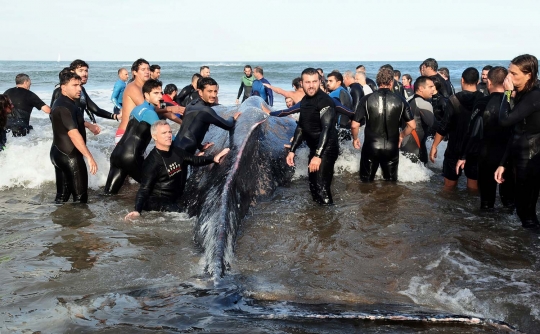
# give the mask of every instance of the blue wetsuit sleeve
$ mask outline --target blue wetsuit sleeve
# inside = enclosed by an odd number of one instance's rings
[[[282,110],[274,111],[270,113],[270,116],[281,117],[287,116],[292,114],[297,113],[300,111],[300,102],[287,109]]]
[[[303,135],[302,128],[299,126],[297,126],[291,144],[290,152],[292,152],[294,153],[301,144],[303,141]]]
[[[273,106],[274,99],[273,92],[272,90],[266,87],[263,88],[265,89],[267,96],[268,104],[271,106]]]
[[[111,98],[112,103],[113,101],[114,106],[120,109],[121,109],[120,102],[121,104],[121,100],[119,103],[118,98],[119,96],[122,88],[121,84],[117,81],[114,86]]]
[[[328,106],[321,109],[320,113],[321,125],[322,129],[321,133],[319,137],[319,143],[315,152],[315,156],[319,157],[322,155],[328,141],[330,131],[331,127],[335,126],[334,122],[335,116],[335,110],[333,106]]]
[[[144,110],[141,120],[142,121],[144,121],[151,125],[155,122],[159,120],[159,118],[156,112],[152,110],[145,108],[147,110]]]

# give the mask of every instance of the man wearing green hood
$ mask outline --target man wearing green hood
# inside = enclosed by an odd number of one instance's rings
[[[239,99],[243,91],[244,93],[242,101],[243,102],[250,96],[251,96],[252,85],[254,80],[255,80],[254,76],[252,74],[252,68],[249,64],[244,67],[244,76],[242,77],[241,86],[240,86],[236,101],[236,104],[240,104]]]

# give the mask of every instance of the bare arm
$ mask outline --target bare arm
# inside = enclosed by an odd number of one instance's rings
[[[45,105],[40,109],[47,114],[50,114],[51,110],[49,106],[47,105]]]
[[[287,98],[293,98],[295,92],[291,91],[285,91],[285,90],[278,87],[273,86],[268,84],[262,84],[266,87],[270,89],[274,92],[283,96]]]

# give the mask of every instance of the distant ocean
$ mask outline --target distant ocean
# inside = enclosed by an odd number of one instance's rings
[[[244,65],[263,66],[265,78],[269,80],[271,84],[286,89],[291,89],[291,83],[294,78],[300,75],[301,71],[308,67],[322,68],[326,74],[336,69],[342,72],[349,70],[354,71],[359,64],[363,64],[366,68],[368,77],[375,78],[378,68],[387,62],[245,62],[210,62],[206,63],[192,62],[149,62],[153,64],[158,64],[162,67],[160,80],[165,84],[174,83],[180,89],[189,84],[193,74],[199,72],[199,67],[203,65],[209,66],[211,70],[211,76],[216,79],[220,86],[219,96],[220,103],[227,105],[234,104],[239,87]],[[14,78],[19,73],[27,73],[33,81],[31,89],[47,103],[49,103],[54,86],[58,81],[58,72],[63,68],[70,65],[68,61],[0,61],[0,93],[14,86]],[[128,61],[115,62],[102,61],[98,62],[88,62],[90,66],[88,83],[85,87],[96,103],[102,108],[112,110],[112,104],[109,100],[113,85],[117,79],[117,70],[122,67],[129,70],[132,62]],[[475,67],[480,71],[486,64],[508,66],[509,61],[498,60],[496,61],[441,61],[438,66],[449,68],[452,82],[455,88],[459,90],[461,72],[468,67]],[[397,61],[390,64],[404,74],[408,73],[415,79],[419,74],[418,68],[421,61]],[[284,106],[284,99],[277,95],[275,104],[278,108]]]

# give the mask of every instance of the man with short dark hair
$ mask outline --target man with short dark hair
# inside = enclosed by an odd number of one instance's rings
[[[429,77],[421,76],[416,79],[414,85],[415,93],[409,104],[416,123],[416,129],[411,132],[411,134],[405,137],[401,145],[401,151],[408,153],[409,158],[414,162],[418,160],[425,164],[428,162],[428,157],[426,145],[426,141],[434,122],[433,107],[429,101],[432,97],[435,91],[435,87],[433,82]]]
[[[185,107],[194,100],[198,99],[199,95],[197,89],[197,82],[203,77],[199,74],[195,73],[192,77],[191,83],[183,88],[177,95],[175,101],[181,106]]]
[[[161,68],[159,65],[155,64],[150,66],[150,79],[157,80],[159,80],[161,73]]]
[[[4,92],[10,99],[14,106],[10,113],[7,114],[7,120],[6,129],[10,129],[14,137],[21,136],[25,136],[33,127],[29,124],[31,112],[35,108],[49,114],[51,110],[49,106],[44,103],[36,94],[30,91],[31,83],[31,78],[26,74],[22,73],[17,75],[15,79],[16,87],[8,89]]]
[[[343,87],[343,77],[341,73],[337,72],[331,72],[327,77],[327,85],[330,92],[329,96],[335,99],[349,109],[352,109],[353,103],[351,94]],[[342,117],[342,115],[338,115],[336,124],[339,128],[338,133],[340,140],[351,140],[350,132],[346,130],[350,129],[350,118],[346,117]]]
[[[421,75],[430,77],[434,83],[438,80],[441,84],[441,88],[438,92],[445,97],[449,97],[452,91],[450,86],[447,80],[446,80],[437,72],[438,68],[438,63],[434,58],[429,58],[422,62],[420,66],[420,71]]]
[[[301,82],[301,78],[297,77],[297,78],[293,79],[292,84],[294,91],[287,91],[278,87],[273,86],[268,84],[263,84],[265,87],[270,89],[274,92],[288,98],[292,99],[293,103],[293,105],[300,102],[301,100],[305,95],[304,91],[302,89]]]
[[[205,65],[200,67],[200,73],[201,77],[206,78],[206,77],[210,77],[210,68],[207,66]]]
[[[363,73],[365,78],[366,84],[370,87],[372,92],[374,92],[378,89],[377,85],[373,79],[367,77],[366,70],[364,65],[358,65],[356,68],[356,73]]]
[[[410,134],[416,127],[416,123],[408,105],[403,96],[391,91],[394,81],[393,70],[383,66],[377,74],[377,84],[380,88],[371,94],[364,97],[360,103],[360,108],[355,114],[351,127],[353,139],[353,145],[357,150],[362,147],[358,136],[361,123],[365,121],[364,144],[361,151],[360,172],[360,181],[365,182],[372,182],[380,165],[384,179],[388,181],[398,181],[399,149],[403,138]],[[399,132],[400,126],[406,124],[403,130]]]
[[[512,127],[504,127],[499,124],[499,113],[504,93],[503,83],[509,72],[503,67],[497,66],[490,69],[487,75],[487,88],[491,95],[479,99],[473,108],[467,139],[464,143],[462,153],[456,167],[459,171],[469,163],[469,155],[478,155],[478,186],[480,190],[480,203],[481,211],[494,208],[497,186],[494,176],[495,172],[503,159],[508,144],[512,136]],[[499,185],[499,195],[503,206],[513,209],[515,184],[513,166],[507,162],[503,176],[505,182]]]
[[[110,169],[104,190],[105,194],[117,194],[123,184],[125,179],[129,174],[135,181],[140,182],[142,166],[145,151],[151,139],[150,130],[151,125],[159,119],[156,109],[160,106],[160,100],[162,100],[162,82],[153,79],[149,79],[143,84],[142,91],[145,101],[133,109],[130,114],[130,118],[125,133],[115,147],[110,158]]]
[[[437,71],[446,81],[447,84],[450,88],[450,95],[454,95],[455,93],[455,89],[451,81],[449,69],[446,67],[442,67],[437,70]]]
[[[334,171],[334,165],[339,153],[339,145],[337,131],[335,126],[336,122],[336,116],[334,100],[320,89],[320,76],[316,69],[312,68],[307,68],[301,73],[302,83],[302,88],[306,94],[300,103],[300,115],[289,153],[286,159],[288,165],[292,167],[294,164],[295,153],[301,143],[305,140],[310,151],[309,156],[309,171],[308,175],[310,191],[312,195],[313,200],[322,205],[333,205],[333,200],[331,192],[331,187]]]
[[[461,174],[461,170],[456,174],[456,165],[460,157],[464,141],[465,141],[474,104],[484,95],[476,90],[476,86],[479,78],[479,73],[475,68],[469,67],[463,72],[461,81],[462,91],[457,93],[449,98],[450,106],[446,111],[441,122],[437,128],[430,154],[430,159],[433,163],[437,155],[437,148],[444,137],[448,135],[448,141],[444,156],[443,168],[444,182],[446,188],[454,188],[457,184],[458,179]],[[467,178],[467,187],[474,190],[478,188],[477,182],[478,178],[478,153],[469,155],[465,170],[465,174]]]
[[[80,96],[82,89],[80,76],[69,70],[60,73],[60,88],[61,94],[54,103],[50,115],[53,133],[53,141],[50,154],[51,161],[55,169],[57,193],[54,202],[60,203],[67,202],[72,194],[74,202],[86,203],[88,198],[88,175],[83,157],[87,158],[91,174],[96,174],[98,167],[86,145],[86,134],[85,127],[89,126],[84,119],[83,115],[75,102]]]
[[[221,158],[229,152],[228,148],[223,150],[215,156],[196,156],[176,147],[171,147],[172,137],[172,132],[170,127],[165,120],[155,121],[151,128],[151,135],[155,142],[155,147],[149,154],[143,164],[143,172],[139,190],[137,193],[135,203],[135,210],[125,216],[126,220],[138,217],[143,210],[152,211],[180,212],[183,209],[178,205],[178,201],[182,195],[185,187],[185,181],[182,177],[182,173],[187,167],[187,165],[198,166],[202,166],[214,163],[219,163]]]
[[[478,84],[477,86],[477,90],[483,94],[485,96],[489,96],[490,94],[490,92],[488,92],[487,85],[487,78],[489,70],[491,70],[492,66],[491,65],[487,65],[483,67],[481,74],[481,80]]]
[[[253,82],[255,78],[252,74],[252,67],[249,65],[245,65],[244,68],[244,74],[241,80],[241,85],[239,89],[236,101],[236,105],[240,103],[239,99],[243,91],[243,97],[242,102],[244,102],[251,94]]]
[[[272,90],[264,86],[264,84],[270,85],[270,82],[264,78],[263,68],[259,66],[254,68],[254,75],[256,79],[253,83],[252,88],[251,96],[260,96],[268,105],[273,106],[273,94]]]

